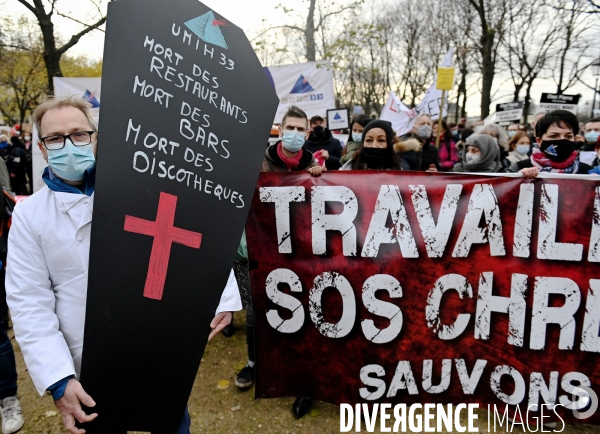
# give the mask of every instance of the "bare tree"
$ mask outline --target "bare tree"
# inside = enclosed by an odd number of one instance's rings
[[[60,60],[63,54],[78,43],[83,36],[94,30],[98,30],[106,21],[106,17],[103,13],[101,7],[101,0],[86,0],[97,9],[96,20],[91,24],[87,24],[83,20],[74,17],[66,13],[62,13],[57,10],[57,0],[16,0],[30,11],[35,17],[38,23],[42,36],[44,47],[44,52],[43,57],[48,79],[48,89],[49,93],[53,93],[53,77],[63,77],[60,65]],[[54,32],[54,27],[53,18],[55,14],[70,19],[84,27],[81,31],[71,36],[68,41],[63,44],[58,44],[58,39]]]
[[[509,18],[509,25],[502,41],[505,51],[499,56],[508,69],[514,86],[513,101],[518,101],[523,90],[525,90],[524,101],[524,111],[525,120],[530,111],[531,103],[531,91],[534,83],[547,68],[552,57],[557,53],[556,46],[559,34],[556,18],[548,22],[547,17],[551,16],[549,8],[544,4],[534,0],[522,0],[519,14],[512,14]]]
[[[506,28],[512,14],[518,13],[518,2],[514,0],[462,0],[468,2],[476,12],[478,17],[479,31],[478,37],[474,39],[480,54],[481,86],[481,117],[485,119],[489,114],[491,101],[493,80],[496,72],[496,67],[500,45],[500,41],[503,39]]]
[[[556,55],[553,69],[557,94],[562,94],[575,84],[580,81],[582,73],[589,67],[597,54],[598,46],[598,20],[592,20],[587,10],[589,2],[585,0],[563,0],[549,3],[558,19],[558,28],[562,30],[559,34],[560,47]]]

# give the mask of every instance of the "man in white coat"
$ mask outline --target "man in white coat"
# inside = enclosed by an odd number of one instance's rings
[[[95,161],[97,138],[97,129],[87,102],[79,97],[50,100],[40,105],[32,114],[40,136],[39,146],[49,166],[44,172],[43,179],[47,185],[16,208],[13,216],[9,239],[6,285],[7,300],[11,313],[15,334],[34,384],[40,395],[50,390],[67,430],[72,433],[83,434],[85,430],[76,428],[75,420],[84,423],[93,420],[98,414],[86,414],[80,406],[94,407],[95,403],[77,380],[80,371],[84,329],[88,273],[90,237],[95,180]],[[211,325],[213,329],[210,339],[231,322],[231,312],[242,308],[237,285],[232,272]],[[189,416],[186,410],[179,433],[189,433]]]

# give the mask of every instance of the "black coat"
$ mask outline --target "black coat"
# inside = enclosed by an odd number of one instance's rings
[[[315,137],[314,133],[311,133],[309,137],[304,144],[304,148],[314,154],[318,151],[325,150],[329,153],[329,158],[325,162],[326,168],[329,170],[339,170],[341,166],[340,159],[342,155],[343,148],[339,140],[334,138],[329,130],[325,129],[324,137],[320,138]]]

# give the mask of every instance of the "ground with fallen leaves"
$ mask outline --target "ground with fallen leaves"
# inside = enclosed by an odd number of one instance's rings
[[[292,433],[338,433],[340,428],[339,410],[337,406],[319,402],[315,403],[310,414],[299,420],[295,420],[291,412],[292,398],[254,400],[254,389],[244,392],[238,391],[234,384],[235,375],[244,365],[247,359],[244,329],[244,313],[236,313],[235,318],[236,334],[230,338],[219,335],[208,345],[189,400],[189,409],[192,419],[191,433],[230,433],[234,434],[257,433],[277,434]],[[39,397],[27,372],[19,347],[13,339],[19,376],[19,395],[26,422],[20,433],[25,434],[52,434],[67,433],[62,427],[62,422],[49,395]],[[581,433],[590,434],[600,434],[600,427],[578,424],[568,426],[562,433],[567,434]],[[479,411],[479,427],[481,433],[486,431],[487,412]],[[523,432],[518,425],[512,432]]]

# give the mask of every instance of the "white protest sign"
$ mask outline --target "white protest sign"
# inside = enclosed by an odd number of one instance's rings
[[[333,84],[333,71],[324,64],[317,62],[307,62],[309,63],[264,67],[266,72],[280,100],[274,123],[280,123],[285,113],[290,106],[294,105],[304,110],[309,118],[316,115],[324,116],[327,110],[336,106]]]

